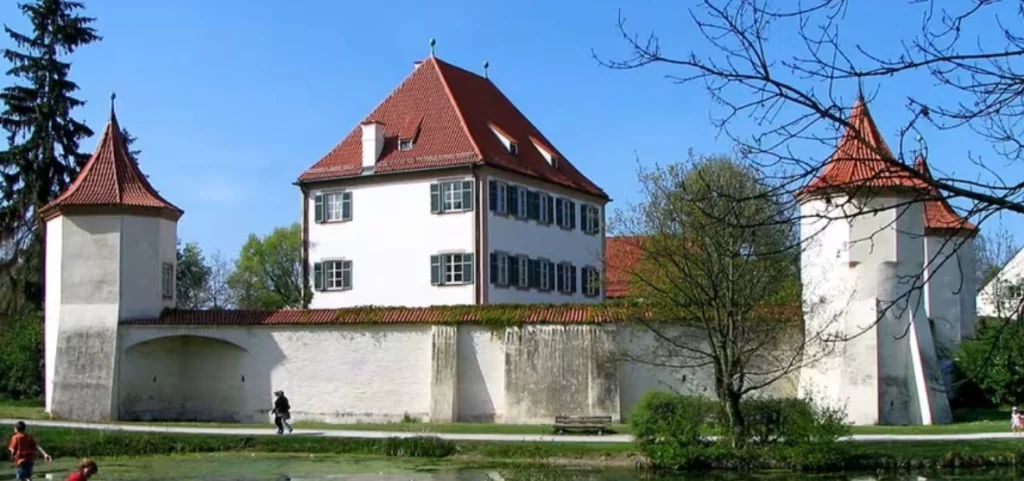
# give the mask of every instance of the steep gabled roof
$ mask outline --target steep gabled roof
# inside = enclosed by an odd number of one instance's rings
[[[977,227],[956,213],[951,206],[938,190],[932,186],[929,190],[929,195],[932,199],[925,202],[924,210],[926,230],[938,230],[964,232],[972,232],[977,231]],[[931,179],[931,173],[925,158],[919,155],[915,162],[915,168],[925,176]]]
[[[608,199],[606,193],[574,168],[490,80],[444,62],[431,56],[420,65],[378,106],[362,122],[375,121],[384,124],[385,145],[373,171],[377,173],[398,172],[474,164],[489,165]],[[336,179],[362,175],[362,152],[361,128],[357,125],[336,147],[299,177],[299,183]],[[492,126],[518,142],[518,155],[511,155],[492,130]],[[413,131],[417,132],[413,148],[402,151],[398,150],[398,139]],[[558,162],[551,166],[533,143],[533,138],[558,157]]]
[[[181,217],[183,211],[160,196],[140,170],[135,160],[130,156],[112,105],[110,117],[95,151],[68,189],[40,210],[40,214],[45,220],[60,214],[65,207],[128,207],[140,209],[175,220]]]
[[[858,96],[847,121],[849,125],[845,130],[832,156],[827,160],[818,176],[802,189],[801,194],[810,194],[827,190],[848,190],[869,187],[881,187],[885,188],[898,187],[918,189],[926,189],[926,184],[890,163],[895,158],[870,114],[863,97]],[[883,160],[884,155],[890,161]]]

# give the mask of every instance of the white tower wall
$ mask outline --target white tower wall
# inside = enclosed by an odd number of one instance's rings
[[[116,395],[118,326],[120,320],[136,317],[157,317],[162,309],[174,305],[173,294],[165,299],[162,290],[163,263],[175,264],[176,222],[158,218],[127,215],[60,215],[47,222],[46,251],[46,297],[45,330],[46,354],[46,407],[48,412],[66,418],[80,420],[109,420],[117,417]]]
[[[824,349],[825,357],[802,370],[800,380],[800,395],[813,396],[832,405],[845,406],[849,421],[858,424],[928,424],[951,421],[951,415],[923,301],[924,221],[922,204],[895,197],[875,197],[848,204],[843,198],[833,198],[831,204],[821,199],[806,200],[801,206],[803,220],[800,232],[806,242],[802,260],[806,332],[811,336],[826,328],[841,335],[840,341]],[[851,217],[842,215],[842,210],[853,213],[859,208],[864,214]]]
[[[974,235],[966,238],[958,251],[958,257],[966,280],[960,293],[961,299],[961,315],[960,340],[973,337],[977,322],[977,294],[979,290],[977,272],[977,254],[974,241]]]

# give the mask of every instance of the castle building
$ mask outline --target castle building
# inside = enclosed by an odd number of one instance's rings
[[[432,57],[416,63],[413,72],[328,154],[298,177],[303,199],[304,258],[313,293],[310,308],[335,308],[368,305],[413,306],[512,303],[585,303],[602,301],[603,244],[607,194],[576,169],[555,146],[502,93],[492,81]]]
[[[947,240],[965,238],[976,229],[959,218],[945,202],[935,198],[936,192],[917,177],[882,160],[895,158],[881,135],[862,97],[858,97],[848,120],[849,127],[819,174],[800,193],[801,235],[804,246],[801,259],[806,332],[825,333],[830,341],[809,355],[819,358],[800,371],[799,394],[846,408],[850,420],[856,424],[932,424],[952,421],[941,362],[961,338],[961,333],[971,331],[974,321],[969,292],[953,288],[953,283],[973,286],[974,269],[951,268],[952,263],[970,264],[969,244],[957,250],[947,246]],[[917,167],[927,173],[927,166],[921,159]],[[945,254],[953,256],[942,263]]]

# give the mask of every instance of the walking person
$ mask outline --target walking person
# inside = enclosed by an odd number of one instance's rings
[[[76,471],[68,476],[65,481],[86,481],[94,475],[98,473],[98,467],[96,463],[89,459],[83,459],[80,463]]]
[[[287,422],[290,418],[290,405],[288,400],[282,391],[276,391],[274,394],[276,398],[274,404],[273,412],[275,425],[277,426],[277,434],[283,434],[286,426],[290,435],[293,430],[292,426]]]
[[[15,479],[21,481],[30,481],[33,475],[35,462],[37,453],[42,455],[48,464],[52,459],[35,440],[33,437],[26,432],[27,426],[23,421],[18,421],[15,426],[13,435],[8,445],[15,467]]]

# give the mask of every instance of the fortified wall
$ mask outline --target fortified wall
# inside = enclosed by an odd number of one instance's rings
[[[209,420],[265,423],[275,390],[283,390],[291,402],[295,420],[337,423],[398,422],[406,418],[435,422],[550,423],[556,415],[609,415],[616,421],[624,420],[645,392],[656,390],[714,395],[711,369],[671,369],[647,365],[656,346],[654,335],[643,327],[620,323],[571,323],[494,327],[472,323],[452,324],[405,323],[329,325],[171,325],[140,321],[120,326],[115,415],[122,420]],[[793,396],[796,388],[795,379],[783,379],[763,394],[774,396]]]

